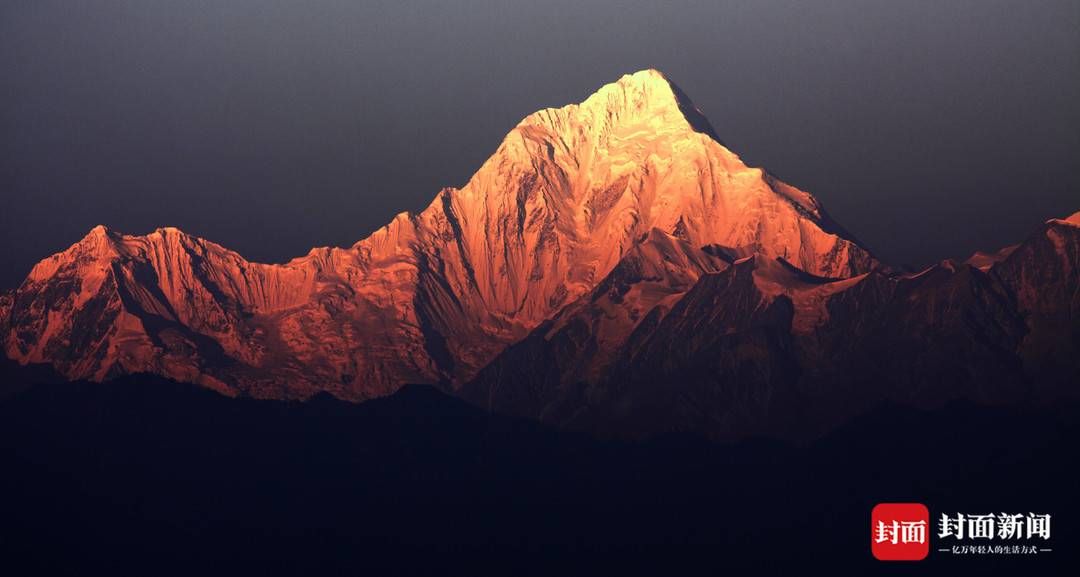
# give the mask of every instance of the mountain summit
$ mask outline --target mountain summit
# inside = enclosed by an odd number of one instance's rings
[[[676,299],[702,275],[724,270],[733,259],[750,256],[783,263],[815,277],[835,279],[864,274],[876,266],[873,257],[831,220],[812,196],[746,164],[720,142],[708,121],[676,86],[656,70],[644,70],[605,86],[579,104],[535,112],[517,124],[464,187],[443,189],[420,214],[404,213],[350,248],[320,248],[282,265],[253,264],[223,247],[167,227],[144,236],[128,236],[99,227],[70,249],[41,261],[18,289],[0,300],[0,332],[7,355],[21,363],[49,363],[69,378],[105,379],[123,373],[151,372],[232,393],[268,397],[305,397],[324,390],[352,400],[385,395],[406,382],[443,382],[455,389],[508,347],[613,279],[611,275],[648,273],[650,285],[625,313],[618,334],[629,331],[658,304]]]

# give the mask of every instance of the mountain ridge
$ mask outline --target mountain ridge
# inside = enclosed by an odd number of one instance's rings
[[[574,428],[634,435],[688,429],[716,436],[813,434],[885,400],[933,406],[957,397],[992,403],[1022,397],[1031,389],[1049,395],[1070,392],[1069,381],[1079,376],[1080,213],[1048,221],[1021,244],[993,253],[979,253],[966,263],[945,261],[914,274],[884,266],[831,218],[813,196],[747,164],[720,142],[709,122],[678,87],[656,70],[643,70],[604,86],[580,103],[530,113],[509,131],[494,152],[461,188],[444,188],[418,213],[405,212],[349,247],[321,247],[281,264],[255,263],[224,247],[168,226],[137,237],[98,226],[69,248],[39,262],[18,289],[0,296],[0,337],[7,357],[22,365],[47,364],[68,379],[106,380],[129,373],[149,373],[201,385],[228,395],[297,400],[325,393],[356,402],[391,394],[405,383],[431,383],[489,409]]]
[[[815,277],[781,260],[755,255],[734,260],[729,266],[704,273],[667,307],[656,306],[634,326],[629,326],[604,357],[612,360],[590,373],[578,368],[595,354],[601,332],[587,322],[542,328],[504,351],[463,388],[463,395],[487,409],[596,433],[635,436],[675,431],[698,431],[723,439],[755,434],[801,438],[821,433],[885,401],[933,408],[959,398],[997,405],[1026,401],[1047,402],[1076,395],[1080,369],[1080,228],[1065,219],[1052,219],[993,264],[944,261],[914,274],[880,268],[845,279]],[[576,314],[585,318],[606,313],[606,307],[596,305]],[[648,281],[630,278],[624,293]]]
[[[141,236],[126,236],[99,225],[72,247],[40,262],[1,309],[6,355],[22,363],[50,363],[68,377],[100,380],[128,372],[151,372],[237,394],[273,397],[304,397],[323,390],[355,401],[387,394],[404,382],[445,383],[452,388],[470,379],[499,352],[594,289],[654,228],[694,247],[715,246],[742,254],[781,256],[813,274],[845,276],[875,267],[873,255],[842,234],[812,196],[744,164],[715,138],[715,131],[686,95],[658,71],[645,70],[609,83],[580,103],[538,111],[521,120],[462,188],[443,188],[424,211],[398,214],[387,224],[348,248],[318,248],[282,264],[256,264],[221,246],[169,227]]]

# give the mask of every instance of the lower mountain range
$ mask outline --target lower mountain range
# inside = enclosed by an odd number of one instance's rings
[[[324,392],[354,402],[390,395],[409,383],[428,383],[489,410],[617,437],[690,430],[716,438],[755,436],[814,437],[886,401],[930,409],[959,398],[984,403],[1046,403],[1073,394],[1080,379],[1080,213],[1046,222],[1019,244],[961,262],[945,261],[916,273],[887,266],[831,218],[813,196],[745,164],[720,141],[713,127],[682,91],[656,70],[645,70],[605,86],[580,104],[540,111],[523,119],[462,189],[446,188],[420,214],[403,214],[351,248],[320,248],[282,265],[253,264],[230,250],[170,227],[133,237],[99,226],[70,248],[38,263],[20,287],[0,296],[0,343],[16,374],[44,364],[63,379],[102,381],[142,372],[200,385],[227,395],[272,399],[307,399]],[[8,387],[44,376],[10,377]]]

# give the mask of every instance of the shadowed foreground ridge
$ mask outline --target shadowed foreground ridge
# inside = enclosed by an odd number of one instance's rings
[[[919,501],[935,510],[1034,510],[1054,513],[1054,552],[1037,558],[956,558],[934,555],[917,568],[931,574],[1048,574],[1074,563],[1076,499],[1072,484],[1078,428],[1077,406],[992,408],[957,402],[932,412],[886,405],[807,446],[752,440],[734,444],[711,444],[692,436],[663,436],[647,442],[604,442],[520,420],[491,415],[426,386],[409,386],[390,397],[356,405],[321,396],[306,403],[229,399],[209,391],[148,376],[132,376],[105,383],[67,383],[37,387],[0,402],[0,483],[6,496],[0,510],[1,565],[23,574],[154,574],[229,573],[290,574],[467,570],[479,574],[548,574],[572,566],[575,573],[628,574],[744,572],[777,574],[808,566],[828,567],[844,574],[866,574],[883,567],[869,555],[866,527],[870,507],[881,501]]]
[[[945,261],[914,274],[879,269],[840,280],[812,275],[783,260],[753,255],[712,271],[686,255],[698,254],[689,246],[652,238],[640,243],[590,295],[503,352],[463,388],[462,394],[481,406],[566,427],[631,436],[667,431],[697,431],[724,438],[759,434],[798,438],[814,436],[886,401],[932,409],[957,398],[987,403],[1051,402],[1080,395],[1080,212],[1067,219],[1050,219],[1018,245],[991,257],[982,254],[968,262]],[[679,263],[679,275],[654,263]],[[660,257],[642,256],[647,249]]]

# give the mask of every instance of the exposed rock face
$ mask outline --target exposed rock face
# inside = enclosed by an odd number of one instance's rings
[[[812,275],[839,279],[868,272],[875,260],[829,219],[813,197],[745,164],[717,140],[711,127],[689,100],[658,72],[647,69],[606,86],[580,104],[540,111],[522,120],[462,189],[446,189],[419,215],[404,214],[348,249],[321,248],[283,265],[251,264],[235,253],[170,228],[142,236],[127,236],[99,227],[70,249],[40,262],[20,288],[0,302],[3,344],[7,355],[21,363],[49,363],[69,378],[104,379],[116,374],[147,371],[236,393],[268,397],[306,397],[322,389],[352,400],[387,394],[406,382],[443,382],[456,387],[547,320],[558,333],[586,323],[599,358],[574,369],[587,379],[596,378],[641,319],[653,319],[702,275],[724,269],[731,256],[756,255],[767,262],[779,258]]]
[[[10,330],[5,343],[8,355],[22,362],[49,363],[70,378],[104,379],[120,373],[153,372],[231,392],[245,391],[264,396],[292,396],[284,381],[294,378],[302,385],[319,379],[337,393],[348,390],[339,375],[355,370],[347,349],[356,348],[366,319],[355,299],[347,280],[364,265],[355,252],[337,249],[321,249],[284,265],[256,265],[219,246],[172,229],[161,229],[143,237],[123,236],[99,226],[73,247],[38,264],[15,294],[8,323]],[[367,369],[381,371],[377,357]],[[336,314],[338,306],[350,315]],[[405,374],[410,367],[395,367]]]

